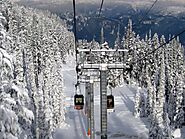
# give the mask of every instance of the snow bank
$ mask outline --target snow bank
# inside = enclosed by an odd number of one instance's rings
[[[176,129],[173,133],[174,138],[181,138],[181,131],[178,127],[178,129]]]

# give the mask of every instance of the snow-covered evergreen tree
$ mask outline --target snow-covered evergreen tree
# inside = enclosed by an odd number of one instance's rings
[[[6,0],[0,2],[2,8],[0,11],[1,22],[4,30],[2,35],[5,39],[1,39],[1,47],[4,55],[6,49],[14,58],[11,62],[5,61],[11,66],[11,73],[7,70],[3,70],[3,74],[8,74],[2,78],[4,80],[11,79],[9,87],[12,100],[16,104],[13,111],[15,113],[14,122],[17,126],[15,137],[30,138],[39,139],[52,138],[52,132],[57,128],[63,126],[65,118],[64,119],[63,98],[63,78],[61,70],[62,69],[62,65],[66,60],[66,55],[74,55],[74,38],[72,33],[67,31],[65,23],[57,16],[47,11],[41,12],[41,11],[12,4]],[[10,34],[5,38],[6,34]],[[32,109],[33,113],[28,108]]]
[[[131,70],[127,71],[127,73],[126,73],[124,78],[128,81],[126,82],[130,82],[130,80],[132,77],[131,78],[132,74],[131,73],[133,66],[131,63],[134,61],[135,55],[135,51],[136,53],[135,48],[136,50],[135,43],[135,32],[133,32],[132,27],[132,20],[129,20],[128,25],[127,29],[126,27],[126,32],[124,37],[123,38],[123,49],[129,50],[128,51],[124,57],[126,63],[130,66]]]
[[[33,113],[27,108],[29,108],[30,100],[26,90],[21,86],[17,86],[14,82],[13,77],[13,62],[12,58],[7,52],[4,48],[9,47],[13,45],[11,43],[10,45],[11,39],[8,35],[7,30],[6,28],[8,23],[6,17],[8,17],[7,15],[5,16],[4,17],[0,11],[0,33],[0,61],[1,71],[0,69],[1,74],[0,83],[1,81],[0,106],[0,113],[1,117],[0,121],[1,129],[0,133],[2,138],[26,138],[30,139],[33,138],[31,130],[31,125],[34,118]],[[7,1],[4,1],[1,6],[7,6],[5,2]]]
[[[184,78],[183,76],[184,64],[183,49],[181,45],[179,43],[176,50],[177,50],[177,54],[176,61],[177,59],[176,75],[176,81],[175,88],[176,98],[175,105],[176,103],[175,111],[174,120],[175,128],[183,127],[182,126],[183,121],[184,123],[184,119],[183,102],[183,89],[184,83],[183,78]]]
[[[150,138],[172,138],[172,130],[175,126],[175,128],[181,128],[182,124],[184,121],[184,109],[183,111],[184,103],[184,97],[183,92],[184,82],[182,79],[184,76],[184,61],[183,57],[184,53],[184,49],[179,42],[179,40],[174,39],[168,44],[166,44],[164,36],[162,36],[160,40],[156,32],[152,38],[150,30],[149,36],[150,37],[146,36],[145,41],[140,39],[132,30],[131,21],[129,21],[128,28],[125,35],[123,43],[124,48],[128,49],[129,53],[125,56],[131,61],[126,63],[134,63],[130,71],[125,72],[123,78],[126,79],[127,81],[129,76],[130,77],[129,81],[133,81],[137,83],[141,87],[146,87],[147,89],[146,101],[144,107],[146,107],[145,114],[150,119],[151,123],[150,130],[149,129]],[[141,111],[142,111],[141,100],[141,94],[137,92],[135,99],[135,116],[142,116]],[[158,46],[165,44],[163,47],[159,49]],[[126,75],[128,78],[124,78]]]
[[[152,108],[153,110],[152,103],[153,89],[151,82],[151,76],[150,78],[148,68],[147,66],[146,72],[146,76],[147,82],[146,80],[147,84],[147,92],[146,107],[146,116],[150,118],[153,118],[151,117],[152,115]]]

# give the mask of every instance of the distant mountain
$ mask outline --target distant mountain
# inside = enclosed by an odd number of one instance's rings
[[[76,0],[77,6],[77,10],[78,34],[78,39],[86,39],[89,41],[95,38],[95,40],[100,41],[100,31],[103,24],[105,34],[105,40],[109,42],[112,46],[115,40],[118,29],[118,24],[120,24],[120,36],[122,37],[124,33],[124,29],[127,25],[128,19],[132,19],[134,26],[134,31],[139,34],[143,39],[150,29],[153,33],[157,32],[160,35],[164,34],[167,39],[169,34],[174,35],[181,31],[181,30],[185,28],[185,0],[160,0],[152,9],[148,15],[146,15],[148,10],[154,1],[155,0],[113,0],[115,1],[110,0],[106,0],[103,7],[102,14],[101,18],[97,18],[100,4],[100,0]],[[47,0],[43,1],[37,0],[23,0],[18,3],[25,5],[41,9],[49,10],[57,14],[68,23],[69,30],[73,30],[73,23],[72,0],[53,0],[51,1]],[[185,33],[180,37],[183,44],[185,44]]]
[[[114,0],[114,2],[130,2],[128,1],[133,2],[154,2],[154,0],[141,0],[143,1],[139,0]],[[94,2],[98,3],[101,1],[99,0],[77,0],[77,2],[83,3],[81,2],[88,3]],[[46,2],[61,2],[59,3],[67,2],[71,2],[71,0],[43,0]],[[161,0],[159,1],[168,2],[172,2],[181,3],[185,3],[185,1],[183,0]],[[14,1],[43,1],[41,0],[11,0]],[[112,2],[112,0],[106,0],[106,2]]]

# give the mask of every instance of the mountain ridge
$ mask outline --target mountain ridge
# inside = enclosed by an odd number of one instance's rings
[[[124,29],[127,25],[128,19],[132,19],[135,26],[138,26],[133,30],[137,32],[136,33],[140,34],[143,39],[147,33],[151,30],[153,34],[157,33],[160,35],[164,34],[167,39],[171,33],[171,36],[175,35],[181,31],[185,25],[185,5],[185,1],[178,0],[178,1],[171,0],[166,2],[166,0],[157,2],[148,15],[146,15],[147,11],[155,0],[145,0],[141,2],[140,0],[133,0],[129,1],[117,0],[113,2],[109,0],[105,2],[102,11],[102,15],[100,19],[96,18],[98,14],[100,3],[94,3],[98,0],[92,0],[91,2],[82,0],[78,0],[80,1],[76,1],[78,29],[78,39],[85,39],[89,41],[93,40],[93,37],[96,41],[100,42],[100,33],[102,22],[105,22],[104,30],[105,32],[105,39],[113,46],[116,38],[118,27],[118,23],[122,24],[120,28],[121,33],[120,36],[122,37],[124,33]],[[73,17],[72,0],[65,0],[61,2],[60,0],[54,0],[49,2],[48,0],[44,1],[44,2],[39,0],[29,1],[21,0],[23,1],[18,2],[19,4],[31,7],[50,11],[53,13],[55,13],[68,23],[68,29],[72,31],[73,25]],[[185,35],[183,34],[181,38],[183,44],[185,44]]]

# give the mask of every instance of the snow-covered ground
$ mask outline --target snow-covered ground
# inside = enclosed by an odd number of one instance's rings
[[[124,86],[114,89],[113,90],[113,94],[115,97],[115,112],[112,112],[108,113],[108,138],[113,139],[147,139],[148,134],[148,130],[146,125],[147,121],[144,119],[135,118],[133,115],[134,109],[134,101],[135,89],[127,86],[128,85],[122,85]],[[73,64],[69,65],[63,65],[65,91],[64,89],[64,91],[66,96],[65,102],[66,114],[66,121],[67,125],[62,129],[57,130],[55,135],[55,139],[88,139],[87,132],[86,134],[87,129],[86,122],[87,124],[86,117],[83,111],[80,111],[74,110],[73,105],[73,97],[75,89],[74,86],[76,77],[75,75],[75,71],[72,65],[75,65]],[[95,102],[95,125],[96,139],[100,139],[100,100],[99,88],[98,83],[97,83],[94,90],[95,94],[94,98]],[[83,85],[80,87],[83,88]],[[109,90],[108,93],[110,93]]]
[[[114,89],[113,90],[113,94],[115,97],[115,112],[108,112],[108,138],[111,139],[147,139],[148,137],[149,121],[148,123],[147,119],[141,118],[137,118],[133,115],[134,109],[134,98],[137,88],[138,87],[130,86],[123,84],[122,87],[118,87]],[[74,107],[73,102],[73,98],[75,90],[74,85],[76,82],[76,77],[74,65],[75,65],[73,61],[70,57],[69,60],[71,63],[67,65],[63,65],[64,80],[64,84],[65,88],[64,91],[66,96],[65,100],[66,118],[66,124],[62,129],[58,129],[56,132],[55,137],[54,139],[87,139],[91,138],[87,135],[87,120],[83,110],[79,111],[75,110]],[[99,83],[97,83],[96,82],[94,91],[95,95],[94,97],[95,105],[95,130],[96,134],[94,138],[99,139],[101,138],[99,134],[100,134],[100,98]],[[181,132],[181,137],[175,139],[184,139],[185,137],[185,128],[183,128]],[[84,93],[84,87],[82,84],[81,88],[83,93]],[[178,136],[178,131],[176,131],[176,135]],[[110,90],[108,90],[108,95],[110,92]]]

